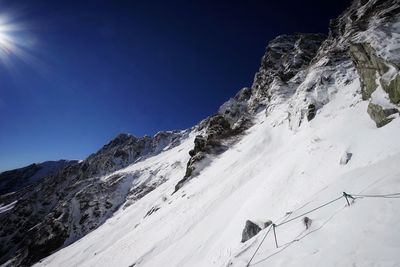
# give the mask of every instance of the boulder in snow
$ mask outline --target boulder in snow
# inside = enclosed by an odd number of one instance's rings
[[[394,117],[390,116],[399,112],[398,111],[398,110],[394,108],[385,109],[379,105],[371,103],[369,103],[367,111],[371,118],[375,122],[377,127],[379,128],[384,126],[393,120]]]
[[[256,235],[262,230],[260,226],[259,226],[255,223],[249,220],[247,220],[244,228],[242,234],[242,238],[241,242],[243,243],[250,239]]]
[[[346,165],[350,160],[351,159],[353,154],[349,152],[345,151],[340,160],[340,164],[342,165]]]
[[[315,117],[316,113],[316,108],[314,104],[309,104],[307,112],[307,120],[310,121]]]

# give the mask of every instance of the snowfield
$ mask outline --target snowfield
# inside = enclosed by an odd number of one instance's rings
[[[344,191],[351,194],[387,194],[400,192],[400,141],[400,119],[396,118],[385,127],[377,128],[367,113],[368,101],[362,101],[358,91],[360,86],[357,78],[345,86],[330,89],[338,93],[330,95],[329,102],[320,109],[312,122],[304,121],[297,129],[291,129],[287,114],[287,101],[276,106],[266,116],[265,111],[260,112],[255,119],[255,124],[238,143],[216,158],[196,177],[173,195],[174,186],[183,176],[196,133],[192,133],[181,145],[129,166],[117,173],[134,173],[138,170],[156,171],[167,180],[146,196],[129,206],[118,210],[107,222],[80,240],[44,259],[34,266],[189,266],[246,266],[267,230],[263,230],[245,243],[241,243],[241,236],[246,220],[265,222],[270,219],[277,224],[341,196]],[[307,215],[312,221],[311,227],[306,230],[301,218],[276,228],[279,248],[275,248],[275,242],[271,231],[249,266],[350,266],[354,267],[377,266],[400,266],[400,198],[367,198],[357,199],[348,207],[344,198]],[[353,154],[347,164],[343,164],[343,159],[349,153]],[[144,174],[134,182],[147,179]]]

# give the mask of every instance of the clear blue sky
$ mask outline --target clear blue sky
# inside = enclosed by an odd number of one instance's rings
[[[329,19],[335,17],[348,5],[350,1],[298,1],[103,1],[3,0],[0,4],[0,16],[13,14],[13,23],[20,26],[20,30],[14,33],[24,51],[23,55],[10,54],[0,61],[0,171],[47,160],[66,159],[83,159],[94,152],[120,132],[127,132],[138,136],[151,135],[161,130],[183,129],[214,113],[221,104],[243,87],[251,85],[268,41],[280,34],[298,32],[327,32]]]

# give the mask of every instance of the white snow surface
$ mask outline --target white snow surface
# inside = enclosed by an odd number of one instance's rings
[[[243,228],[247,219],[257,222],[271,220],[277,224],[341,196],[343,191],[352,194],[383,194],[400,192],[400,141],[400,119],[396,118],[385,127],[377,128],[367,113],[368,102],[360,100],[358,78],[350,83],[341,87],[319,111],[315,119],[310,122],[304,122],[294,130],[290,128],[287,113],[287,103],[278,104],[266,117],[265,112],[258,113],[255,124],[237,144],[213,160],[209,166],[176,193],[172,195],[175,184],[183,177],[189,151],[193,146],[194,134],[180,145],[143,161],[132,165],[118,172],[133,173],[138,169],[161,170],[168,180],[146,196],[129,206],[116,212],[108,221],[85,237],[39,262],[36,266],[217,266],[245,266],[268,229],[264,229],[256,236],[244,243],[240,243]],[[277,228],[279,248],[275,248],[272,232],[268,236],[249,266],[400,266],[400,199],[365,198],[357,199],[348,207],[344,198],[307,215],[313,222],[307,231],[300,218]],[[345,166],[339,163],[344,152],[352,153],[351,159]],[[164,166],[174,163],[181,167],[172,169]],[[151,208],[160,208],[149,216],[145,216]]]
[[[384,91],[380,82],[379,81],[379,75],[376,75],[377,77],[375,81],[378,86],[377,87],[373,93],[371,95],[371,103],[379,105],[384,108],[396,108],[396,105],[392,103],[390,101],[388,93]]]

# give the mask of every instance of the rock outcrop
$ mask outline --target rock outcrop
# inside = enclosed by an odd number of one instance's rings
[[[247,129],[253,124],[248,109],[248,101],[251,95],[251,90],[248,88],[242,88],[236,95],[221,106],[218,113],[206,119],[199,123],[197,130],[200,134],[195,137],[193,149],[189,151],[190,158],[187,163],[186,172],[183,178],[176,184],[174,193],[182,187],[187,182],[196,175],[211,162],[213,156],[219,155],[224,152],[237,141],[244,132]]]
[[[398,113],[400,98],[400,77],[399,68],[400,58],[399,53],[391,53],[397,49],[395,43],[400,42],[398,34],[400,30],[393,22],[399,21],[400,3],[397,1],[355,1],[352,6],[357,7],[360,11],[352,10],[351,23],[344,25],[344,28],[351,26],[351,31],[359,31],[358,35],[354,34],[350,40],[349,51],[353,62],[358,72],[361,88],[362,99],[370,101],[367,111],[371,118],[375,122],[377,127],[382,127],[388,123],[393,119],[393,114]]]
[[[245,226],[242,232],[242,237],[241,242],[243,243],[255,236],[262,230],[272,225],[272,221],[268,220],[264,222],[260,222],[256,223],[249,220],[247,220],[245,224]]]
[[[249,220],[247,220],[244,228],[242,233],[242,237],[241,242],[243,243],[250,239],[259,233],[262,229],[256,224]]]
[[[345,151],[340,159],[339,163],[342,165],[346,165],[351,159],[353,155],[353,153]]]
[[[327,37],[323,34],[317,34],[297,33],[292,35],[281,35],[269,42],[264,56],[261,61],[261,66],[259,70],[255,75],[254,81],[252,87],[252,98],[250,102],[251,109],[256,111],[266,106],[272,97],[276,97],[280,94],[291,93],[284,90],[286,86],[290,87],[291,82],[297,83],[300,81],[290,81],[301,71],[306,69],[309,65],[323,42]],[[277,83],[280,87],[278,91],[273,90]]]
[[[399,70],[395,63],[390,62],[378,56],[375,50],[367,43],[359,43],[350,45],[350,51],[352,58],[360,77],[361,89],[363,100],[369,100],[370,101],[367,112],[378,128],[388,124],[393,119],[392,115],[400,112],[397,108],[400,100],[400,77]],[[387,94],[385,95],[379,94],[381,95],[373,94],[379,90]]]
[[[393,115],[399,113],[398,109],[394,108],[384,108],[380,105],[371,103],[369,103],[368,107],[367,112],[378,128],[382,127],[389,123],[394,119]]]
[[[351,55],[360,77],[360,81],[362,96],[363,100],[369,100],[373,92],[377,89],[378,85],[376,81],[377,79],[377,75],[382,75],[386,73],[389,69],[383,60],[376,56],[374,49],[366,43],[361,43],[359,44],[352,44],[350,47],[350,53]]]

